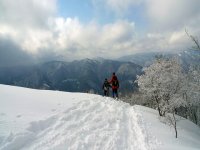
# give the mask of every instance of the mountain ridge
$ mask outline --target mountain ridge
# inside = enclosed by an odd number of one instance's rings
[[[162,54],[166,57],[172,57],[174,56],[180,59],[184,70],[188,70],[190,65],[195,65],[200,63],[200,51],[195,51],[190,50],[174,53],[143,53],[132,55],[122,57],[115,60],[105,59],[100,57],[92,59],[75,60],[71,62],[62,61],[56,60],[33,65],[27,66],[0,67],[0,83],[3,84],[14,85],[32,88],[41,89],[45,89],[65,91],[74,92],[87,92],[92,91],[101,95],[103,92],[101,88],[104,80],[106,78],[110,79],[113,72],[116,72],[120,82],[120,88],[119,90],[123,95],[137,90],[137,86],[134,82],[137,75],[142,75],[142,68],[147,66],[151,64],[154,60],[156,55],[158,56]]]
[[[111,78],[112,72],[116,72],[120,81],[120,91],[125,93],[126,92],[132,92],[137,86],[129,82],[135,80],[137,75],[140,75],[142,72],[142,67],[138,65],[131,62],[119,62],[121,61],[102,59],[103,60],[84,59],[84,60],[68,62],[60,61],[53,61],[31,66],[27,67],[19,67],[7,68],[1,69],[0,76],[0,83],[27,87],[39,89],[45,89],[66,91],[73,92],[87,92],[93,89],[95,93],[102,93],[101,87],[105,78]]]

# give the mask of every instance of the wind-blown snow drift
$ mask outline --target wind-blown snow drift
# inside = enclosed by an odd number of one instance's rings
[[[159,121],[157,111],[141,106],[131,106],[128,104],[108,98],[96,95],[76,93],[70,93],[55,91],[36,90],[9,86],[4,85],[0,85],[0,150],[30,150],[34,149],[45,150],[55,149],[56,150],[64,150],[68,149],[73,150],[79,149],[86,150],[109,149],[128,150],[148,150],[157,149],[161,150],[174,149],[200,149],[200,129],[188,120],[180,120],[178,126],[178,139],[175,138],[173,128]]]

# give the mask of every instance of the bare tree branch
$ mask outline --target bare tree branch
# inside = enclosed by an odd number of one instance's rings
[[[200,50],[200,44],[197,38],[192,35],[189,34],[186,28],[185,31],[188,37],[191,38],[191,39],[194,43],[196,47],[196,50]]]

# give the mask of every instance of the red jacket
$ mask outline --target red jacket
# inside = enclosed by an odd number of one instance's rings
[[[108,82],[112,84],[112,89],[118,89],[119,87],[119,83],[116,75],[112,75],[112,77],[110,81]],[[118,84],[117,85],[113,85],[113,84],[116,80]]]

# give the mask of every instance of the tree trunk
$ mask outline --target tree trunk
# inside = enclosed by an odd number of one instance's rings
[[[173,115],[174,125],[175,133],[176,139],[177,137],[177,125],[175,116],[175,112],[174,110]]]

